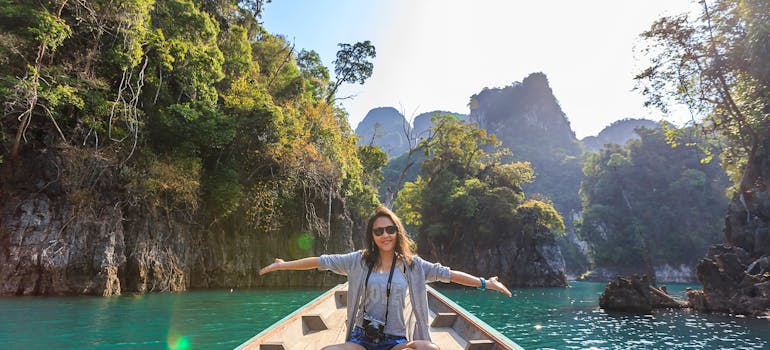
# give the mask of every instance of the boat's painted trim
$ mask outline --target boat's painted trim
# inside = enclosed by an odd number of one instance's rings
[[[471,313],[442,294],[430,286],[427,286],[427,291],[455,312],[459,316],[465,318],[469,323],[476,324],[482,332],[486,334],[488,337],[501,346],[506,346],[510,349],[515,350],[524,350],[523,348],[495,329],[483,321],[479,319]]]
[[[252,342],[256,342],[260,338],[280,329],[288,324],[288,321],[294,318],[300,317],[303,312],[307,309],[321,303],[330,297],[333,297],[334,292],[345,287],[347,283],[340,284],[330,289],[296,310],[282,319],[274,323],[269,327],[246,341],[233,350],[242,350],[248,345],[252,345]]]

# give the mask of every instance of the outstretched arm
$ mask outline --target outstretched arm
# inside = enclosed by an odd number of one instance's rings
[[[273,271],[284,270],[307,270],[314,269],[318,267],[319,257],[310,257],[287,262],[282,259],[278,258],[271,264],[261,269],[259,272],[260,276]]]
[[[468,286],[475,287],[481,287],[482,285],[481,278],[477,277],[461,271],[452,270],[450,280],[451,282]],[[495,290],[508,296],[511,297],[511,293],[506,286],[499,281],[497,276],[485,280],[486,289]]]

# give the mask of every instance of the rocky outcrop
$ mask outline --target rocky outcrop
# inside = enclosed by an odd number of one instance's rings
[[[439,243],[432,243],[424,242],[418,244],[420,255],[429,260],[439,262],[451,268],[457,268],[474,275],[488,277],[497,276],[509,287],[562,287],[567,286],[564,261],[559,247],[555,240],[551,239],[544,242],[521,238],[517,240],[500,241],[495,247],[481,246],[471,238],[460,239],[460,244],[449,246],[443,246]]]
[[[302,220],[272,232],[262,232],[250,227],[235,215],[227,222],[204,224],[201,218],[178,212],[170,212],[132,198],[121,183],[116,164],[92,151],[63,147],[36,150],[29,146],[16,160],[5,160],[0,169],[0,295],[116,295],[129,292],[183,291],[192,288],[243,288],[263,286],[314,286],[331,285],[342,281],[340,277],[313,271],[275,274],[264,278],[258,276],[258,270],[276,257],[295,258],[324,253],[349,252],[354,248],[350,234],[354,223],[343,199],[332,195],[332,213],[328,216],[328,194],[316,196],[309,205],[319,224],[309,230]],[[306,212],[299,210],[296,217],[307,218]]]
[[[740,185],[742,189],[741,193],[736,192],[729,205],[725,223],[725,244],[713,246],[697,266],[697,275],[703,289],[688,292],[688,299],[695,309],[708,312],[723,312],[756,316],[770,315],[770,137],[762,137],[761,142],[755,151],[750,153]]]
[[[599,298],[599,304],[602,309],[609,311],[613,311],[643,313],[650,313],[653,309],[664,308],[681,308],[686,306],[686,303],[677,300],[668,295],[665,287],[657,288],[650,286],[650,280],[645,276],[634,275],[629,277],[618,276],[607,285],[604,291]]]
[[[649,290],[649,280],[645,277],[634,276],[626,278],[622,277],[618,277],[609,283],[599,298],[599,304],[602,309],[612,311],[635,312],[651,312],[652,306]]]
[[[581,152],[578,140],[550,87],[546,75],[542,73],[533,73],[521,80],[503,88],[484,89],[471,97],[469,121],[478,122],[481,128],[497,135],[505,147],[509,148],[517,159],[533,161],[561,160],[558,155],[578,156]],[[556,149],[561,152],[556,154]]]
[[[105,169],[106,161],[98,157],[83,159],[77,153],[67,149],[59,150],[26,150],[15,160],[6,162],[0,172],[0,224],[0,295],[48,295],[71,294],[112,295],[121,293],[119,270],[126,262],[122,208],[109,195],[113,187],[109,170]]]
[[[719,245],[711,248],[706,258],[701,260],[697,268],[697,274],[702,286],[702,290],[691,290],[687,292],[689,304],[697,310],[707,312],[721,312],[757,316],[765,316],[770,315],[770,274],[762,273],[751,274],[754,272],[761,272],[762,268],[757,266],[767,259],[752,259],[746,251],[739,247],[727,245]]]

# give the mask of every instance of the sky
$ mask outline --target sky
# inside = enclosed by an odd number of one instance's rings
[[[349,113],[349,122],[354,129],[370,109],[389,106],[397,109],[410,120],[421,113],[442,110],[467,114],[469,97],[485,88],[505,87],[535,72],[545,72],[554,93],[578,138],[595,135],[614,121],[626,118],[663,119],[680,126],[691,118],[685,109],[675,109],[669,116],[643,106],[644,97],[634,89],[633,77],[645,67],[647,62],[639,50],[644,44],[638,36],[661,16],[689,12],[698,7],[689,0],[526,1],[382,0],[274,0],[263,8],[262,23],[270,33],[284,35],[297,49],[315,50],[333,75],[333,64],[339,43],[354,43],[370,39],[377,52],[372,76],[363,84],[345,84],[338,92],[337,97],[351,97],[339,101]]]

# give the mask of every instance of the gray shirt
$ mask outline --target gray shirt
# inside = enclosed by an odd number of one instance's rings
[[[438,263],[430,263],[415,255],[412,263],[406,267],[406,275],[408,287],[407,309],[406,314],[407,337],[411,340],[431,340],[428,325],[429,315],[426,284],[435,281],[449,282],[451,277],[451,270]],[[361,303],[366,275],[368,270],[363,261],[361,251],[344,254],[322,255],[319,260],[318,270],[329,270],[335,273],[348,276],[347,311],[346,341],[350,339],[350,334],[355,323],[355,318]],[[401,258],[396,268],[401,268],[405,262]]]
[[[394,269],[393,276],[391,283],[391,291],[389,299],[387,296],[387,281],[391,270],[381,272],[377,272],[373,270],[369,279],[368,287],[365,288],[365,294],[364,307],[357,313],[356,322],[357,326],[363,327],[364,309],[366,310],[366,317],[375,319],[386,324],[384,333],[397,336],[406,336],[406,329],[404,313],[406,297],[408,286],[405,274],[401,269]],[[386,319],[386,307],[388,307],[387,320]]]

